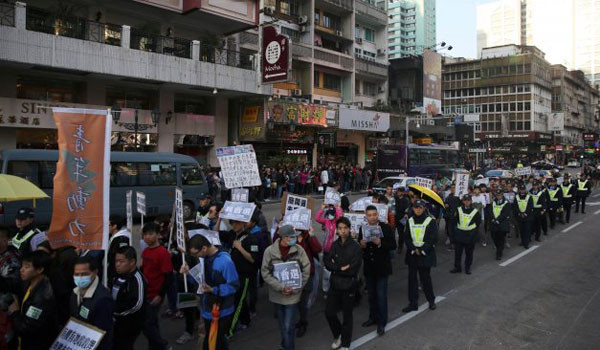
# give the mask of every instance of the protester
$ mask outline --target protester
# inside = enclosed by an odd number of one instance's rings
[[[281,336],[281,348],[285,350],[295,350],[295,324],[297,304],[300,301],[302,289],[308,280],[310,275],[310,263],[307,255],[303,248],[296,244],[299,233],[295,231],[291,225],[284,225],[279,230],[280,237],[270,246],[266,250],[263,258],[261,270],[262,277],[269,288],[269,299],[274,305],[275,303]],[[289,286],[286,286],[274,276],[274,265],[285,262],[291,262],[293,261],[297,262],[301,271],[302,277],[302,287],[298,289],[293,289]]]
[[[137,267],[137,254],[134,248],[126,246],[117,249],[115,256],[115,268],[117,275],[112,283],[112,295],[114,302],[114,317],[113,350],[133,350],[135,342],[142,330],[146,313],[146,282],[141,272]]]
[[[42,251],[29,251],[22,256],[22,265],[20,269],[20,276],[24,284],[24,294],[20,296],[19,301],[15,299],[9,307],[8,312],[18,339],[18,349],[23,350],[30,350],[49,349],[57,335],[59,330],[57,326],[56,312],[58,307],[66,307],[66,305],[57,305],[50,282],[46,275],[51,263],[49,255]]]
[[[25,254],[36,250],[39,243],[45,240],[45,234],[35,227],[34,222],[34,211],[30,208],[20,208],[17,212],[15,219],[15,224],[18,230],[16,234],[12,239],[11,244],[17,250],[17,254],[21,257]]]
[[[112,343],[114,302],[110,293],[99,281],[98,272],[98,267],[95,261],[89,257],[80,257],[75,263],[73,279],[76,286],[71,295],[69,306],[69,310],[70,316],[100,329],[104,331],[105,333],[97,349],[102,350],[112,349]]]
[[[362,324],[363,327],[369,327],[377,324],[377,332],[380,336],[384,334],[388,319],[387,291],[388,283],[388,278],[392,273],[391,254],[389,253],[397,248],[396,241],[391,229],[387,224],[379,221],[379,215],[376,206],[368,205],[365,211],[366,219],[369,226],[374,226],[378,225],[381,229],[382,233],[381,237],[371,237],[367,240],[363,239],[363,228],[360,229],[358,240],[363,250],[363,269],[366,282],[369,301],[369,319]]]
[[[53,291],[54,298],[59,305],[68,305],[71,294],[71,290],[74,286],[74,284],[71,275],[67,275],[61,266],[57,255],[57,251],[53,249],[48,241],[43,241],[38,245],[37,250],[45,252],[49,255],[51,260],[50,266],[45,270],[45,274],[49,280]],[[59,326],[62,327],[67,323],[69,316],[69,310],[65,307],[61,307],[57,309],[57,315],[56,319]]]
[[[159,328],[158,317],[160,306],[166,294],[168,287],[172,283],[173,271],[170,254],[164,246],[160,245],[159,238],[158,227],[155,223],[151,222],[144,225],[142,229],[142,237],[147,246],[142,255],[142,271],[147,282],[146,301],[147,301],[146,314],[143,331],[148,341],[150,349],[168,349],[168,342],[161,337]]]
[[[109,236],[110,234],[107,262],[108,281],[112,281],[116,274],[114,263],[115,255],[118,248],[126,246],[131,246],[132,243],[131,238],[131,234],[125,226],[126,224],[126,219],[119,215],[111,215],[109,219]]]
[[[330,287],[328,294],[325,312],[328,323],[334,338],[334,342],[330,348],[334,349],[348,350],[352,339],[353,319],[353,311],[355,299],[355,294],[358,287],[358,275],[362,262],[362,250],[360,246],[351,236],[351,224],[349,219],[345,217],[340,217],[336,223],[338,239],[332,244],[330,253],[324,261],[325,268],[331,272]],[[343,323],[340,323],[337,314],[341,309],[343,317]]]
[[[315,275],[315,264],[314,259],[318,259],[318,255],[322,252],[322,246],[317,237],[314,236],[314,232],[312,228],[308,230],[298,230],[300,234],[297,239],[297,244],[304,249],[310,263],[310,273],[309,278],[303,288],[302,291],[300,300],[298,304],[299,320],[296,324],[296,335],[300,337],[304,336],[307,330],[308,324],[309,298],[313,292],[313,287],[314,283],[313,279]]]
[[[21,292],[21,282],[19,274],[20,265],[21,265],[14,247],[9,245],[9,234],[8,229],[0,228],[0,295],[17,294]]]
[[[325,230],[325,235],[323,245],[323,255],[325,259],[335,239],[336,221],[344,215],[341,209],[332,204],[326,205],[322,203],[320,210],[317,211],[315,218],[316,222],[324,226]],[[329,286],[329,281],[330,275],[329,271],[325,270],[323,272],[322,288],[325,293],[327,293]]]
[[[195,235],[188,240],[187,246],[190,253],[195,257],[204,259],[204,284],[200,285],[201,299],[201,315],[204,322],[205,330],[205,336],[203,346],[204,350],[209,350],[209,340],[214,337],[214,349],[219,350],[228,350],[227,333],[229,332],[234,311],[234,297],[236,292],[239,287],[239,279],[233,262],[228,252],[219,249],[210,243],[207,238],[201,235]],[[216,335],[211,335],[211,325],[216,317],[217,319]],[[185,274],[189,272],[189,267],[185,265],[181,268],[180,273]]]

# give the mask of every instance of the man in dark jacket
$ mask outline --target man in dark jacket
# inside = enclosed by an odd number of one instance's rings
[[[18,336],[21,350],[29,350],[48,349],[55,339],[58,334],[56,315],[57,306],[50,283],[45,274],[51,263],[50,257],[47,253],[40,251],[34,251],[24,254],[22,260],[22,265],[20,271],[21,279],[25,284],[24,293],[18,301],[16,300],[8,307],[8,312],[13,324],[16,335]]]
[[[444,219],[445,219],[446,232],[448,239],[447,245],[449,243],[451,247],[453,243],[454,231],[455,230],[457,221],[456,212],[458,208],[461,204],[460,198],[455,195],[455,184],[452,184],[448,195],[445,201]]]
[[[349,348],[351,343],[353,320],[353,312],[358,276],[362,262],[362,251],[360,245],[350,236],[351,225],[350,220],[345,217],[341,217],[336,223],[337,233],[340,238],[333,242],[329,253],[324,260],[325,268],[331,272],[330,283],[330,287],[328,291],[325,313],[328,323],[335,339],[332,348]],[[341,309],[343,316],[343,324],[340,323],[337,314]]]
[[[409,270],[408,281],[408,289],[409,305],[402,310],[404,312],[409,312],[418,310],[418,282],[417,275],[418,273],[423,289],[423,291],[429,303],[429,307],[432,311],[436,309],[435,298],[430,274],[431,268],[436,266],[436,260],[435,243],[437,239],[438,229],[435,219],[428,215],[425,206],[425,202],[419,199],[413,203],[413,210],[414,214],[408,221],[408,223],[403,233],[407,249],[406,253],[405,262],[408,266]]]
[[[142,330],[146,311],[145,298],[146,281],[137,266],[137,253],[133,247],[127,246],[118,249],[115,256],[115,266],[117,274],[112,284],[112,297],[115,302],[114,315],[115,320],[113,338],[113,350],[132,350],[136,340]]]
[[[500,189],[496,189],[494,193],[495,197],[491,205],[486,206],[485,211],[485,216],[489,224],[491,235],[496,248],[496,260],[500,260],[502,257],[505,244],[506,234],[510,231],[511,213],[511,206]]]
[[[545,190],[540,188],[540,184],[539,181],[535,181],[531,190],[530,195],[532,199],[533,205],[533,225],[532,230],[535,235],[536,241],[540,241],[542,230],[545,236],[547,234],[547,224],[546,215],[548,208],[548,201],[547,194]]]
[[[116,252],[119,248],[132,245],[131,238],[131,234],[125,226],[126,224],[126,219],[119,215],[111,215],[109,219],[109,235],[110,233],[109,247],[107,260],[108,264],[107,265],[109,289],[116,274],[114,261]]]
[[[546,192],[548,195],[548,215],[550,223],[550,228],[554,229],[556,223],[556,219],[559,209],[562,208],[562,204],[563,198],[561,189],[557,186],[556,179],[550,177],[548,186]]]
[[[396,191],[395,198],[395,218],[398,234],[398,253],[401,253],[402,249],[404,234],[404,228],[406,224],[406,210],[409,208],[410,204],[409,200],[405,194],[404,188],[400,188]]]
[[[533,201],[524,184],[519,185],[519,193],[515,196],[514,209],[514,215],[516,219],[519,229],[521,240],[521,244],[525,249],[529,248],[531,232],[530,230],[533,217]]]
[[[387,295],[388,278],[392,273],[392,268],[390,251],[394,251],[397,247],[395,238],[389,225],[379,221],[379,216],[376,206],[369,205],[365,211],[368,225],[360,229],[358,240],[363,250],[364,273],[369,297],[369,319],[362,324],[363,327],[369,327],[373,325],[377,325],[377,331],[380,336],[384,334],[388,318]],[[382,234],[373,236],[371,234],[367,237],[366,229],[373,232],[369,227],[379,226]]]
[[[478,229],[481,223],[481,214],[477,209],[472,206],[472,200],[471,195],[467,194],[462,197],[462,206],[458,207],[455,216],[457,219],[456,227],[453,238],[455,251],[454,268],[450,273],[458,273],[462,272],[462,257],[463,249],[465,252],[465,273],[469,275],[471,274],[471,268],[473,261],[473,256],[475,244],[478,237]]]
[[[73,290],[71,297],[69,306],[70,316],[74,318],[96,327],[106,332],[97,349],[102,350],[112,349],[112,340],[113,320],[114,302],[109,292],[100,282],[98,276],[98,267],[96,263],[92,258],[85,256],[77,259],[75,263],[73,278],[76,286]]]

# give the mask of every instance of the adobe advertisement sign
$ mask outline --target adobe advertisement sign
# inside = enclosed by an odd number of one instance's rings
[[[271,83],[288,81],[291,74],[292,61],[291,44],[289,37],[282,34],[278,34],[276,28],[272,26],[263,26],[262,41],[262,83]]]

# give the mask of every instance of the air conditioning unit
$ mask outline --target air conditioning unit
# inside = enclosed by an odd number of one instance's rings
[[[293,89],[292,91],[292,95],[295,96],[302,96],[302,90],[300,89]]]
[[[273,9],[270,7],[264,7],[263,9],[263,13],[266,15],[273,16],[274,12],[273,14]]]
[[[343,36],[343,34],[341,30],[336,30],[336,35],[339,36]]]
[[[377,55],[380,56],[384,55],[386,54],[386,50],[384,49],[378,49],[377,51]]]
[[[362,38],[358,37],[359,38],[355,38],[356,43],[358,44],[362,44],[362,40],[363,42]]]
[[[308,21],[308,16],[298,16],[297,21],[299,25],[302,25],[307,23]]]

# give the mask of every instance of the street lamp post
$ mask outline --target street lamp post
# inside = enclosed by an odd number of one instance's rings
[[[120,119],[121,109],[118,105],[114,105],[111,109],[111,112],[113,120],[117,125],[134,132],[134,136],[135,144],[134,142],[135,151],[138,151],[138,136],[139,132],[145,131],[152,128],[157,126],[159,120],[160,114],[159,110],[156,108],[151,112],[152,124],[140,124],[139,121],[138,112],[137,108],[134,112],[134,123],[123,122],[119,122]]]

